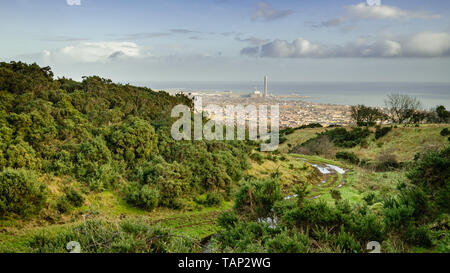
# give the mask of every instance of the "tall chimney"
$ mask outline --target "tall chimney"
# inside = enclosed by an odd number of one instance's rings
[[[268,97],[268,77],[266,76],[264,77],[265,91],[265,97]]]

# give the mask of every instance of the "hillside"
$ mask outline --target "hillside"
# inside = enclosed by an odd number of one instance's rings
[[[450,151],[444,129],[448,126],[423,124],[418,127],[370,128],[309,128],[284,130],[281,137],[285,141],[276,152],[259,152],[257,143],[250,141],[174,141],[170,134],[171,123],[170,110],[174,105],[183,104],[192,107],[192,101],[184,96],[175,96],[145,88],[119,84],[97,77],[86,77],[80,82],[67,79],[54,79],[50,68],[13,62],[0,64],[0,252],[66,252],[71,249],[69,242],[80,242],[82,252],[166,253],[171,252],[366,252],[367,242],[379,241],[384,252],[448,252],[450,248],[449,220],[450,180]]]

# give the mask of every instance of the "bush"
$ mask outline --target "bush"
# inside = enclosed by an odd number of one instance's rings
[[[283,199],[281,192],[281,186],[277,181],[273,179],[268,180],[257,180],[245,181],[241,186],[238,191],[236,195],[235,202],[235,209],[239,212],[255,217],[262,217],[267,216],[276,201]]]
[[[330,191],[330,193],[332,197],[335,201],[338,201],[342,199],[341,194],[339,190],[334,189]]]
[[[370,135],[370,131],[367,128],[363,129],[358,127],[356,128],[352,128],[352,130],[348,131],[344,128],[337,128],[326,132],[323,134],[327,135],[336,146],[346,148],[353,148],[359,144]]]
[[[223,199],[223,196],[219,193],[215,192],[211,192],[207,194],[205,202],[206,205],[211,207],[214,206],[218,206],[222,203]]]
[[[337,247],[341,252],[348,253],[357,253],[361,251],[361,247],[359,244],[350,233],[345,232],[344,229],[341,229],[341,232],[336,236],[335,240],[334,240]]]
[[[368,205],[372,205],[375,201],[376,197],[375,193],[371,192],[369,193],[363,197],[363,199]]]
[[[265,161],[264,160],[263,156],[259,153],[252,153],[250,156],[251,159],[255,161],[259,164],[261,164]]]
[[[70,189],[66,189],[66,199],[75,207],[81,207],[83,204],[85,199],[81,193],[72,188],[68,188]]]
[[[377,127],[375,133],[375,139],[378,139],[388,134],[393,128],[391,127]]]
[[[416,246],[419,246],[429,248],[433,246],[431,238],[430,230],[429,228],[425,226],[417,227],[410,226],[407,230],[405,236],[405,241]]]
[[[267,250],[270,253],[303,253],[307,252],[309,240],[308,236],[297,232],[290,232],[285,230],[271,239],[270,238],[266,244]]]
[[[220,214],[217,219],[218,225],[223,228],[228,229],[235,226],[239,221],[239,219],[236,213],[232,211],[225,211]]]
[[[446,136],[450,135],[450,130],[447,128],[445,128],[440,132],[441,136]]]
[[[353,164],[359,164],[360,160],[353,152],[337,152],[336,154],[336,158],[339,159],[341,159],[349,162]]]
[[[148,185],[141,186],[136,184],[132,184],[128,189],[128,193],[126,197],[127,202],[138,207],[146,210],[151,211],[158,206],[160,195],[159,190]]]
[[[72,208],[71,204],[65,196],[58,198],[56,205],[56,208],[59,212],[64,214],[65,213],[69,212]]]
[[[384,150],[376,158],[378,162],[377,161],[376,169],[379,171],[387,171],[398,168],[402,165],[397,161],[397,158],[395,154],[392,150]]]
[[[17,215],[24,216],[39,212],[46,200],[46,185],[37,182],[36,176],[34,172],[21,169],[17,170],[13,169],[6,169],[0,173],[0,216],[5,216],[12,213]]]
[[[435,217],[443,213],[450,213],[450,205],[448,201],[450,197],[450,183],[448,183],[450,176],[450,147],[449,147],[439,152],[431,152],[427,153],[421,158],[417,159],[407,176],[416,187],[414,190],[416,198],[415,199],[423,200],[420,202],[416,201],[415,203],[426,203],[421,206],[431,208],[426,211],[428,215],[420,214],[421,217],[429,216],[431,217]]]

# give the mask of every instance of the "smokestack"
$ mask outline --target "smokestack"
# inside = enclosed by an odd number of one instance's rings
[[[265,91],[265,97],[268,97],[268,77],[266,76],[264,77]]]

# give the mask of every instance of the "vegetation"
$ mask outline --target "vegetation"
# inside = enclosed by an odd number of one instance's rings
[[[85,77],[81,83],[63,78],[54,80],[50,68],[13,62],[0,64],[0,91],[1,100],[0,123],[0,169],[2,175],[1,216],[8,218],[13,214],[26,215],[32,209],[36,215],[45,204],[44,183],[39,184],[37,180],[45,175],[69,178],[80,183],[82,190],[88,192],[117,191],[130,204],[150,211],[158,206],[182,209],[185,205],[184,199],[193,200],[196,195],[214,191],[229,195],[232,186],[240,180],[244,170],[249,167],[246,154],[252,149],[246,143],[231,141],[225,142],[191,141],[175,142],[170,136],[170,128],[172,121],[169,110],[178,103],[192,106],[192,101],[183,95],[171,96],[164,92],[155,92],[146,88],[115,84],[108,80],[97,77]],[[70,207],[79,207],[83,201],[73,191],[57,199],[56,209],[62,213],[70,212]],[[17,188],[16,192],[4,190],[12,185]],[[64,185],[57,185],[59,191],[63,191]]]
[[[373,126],[375,125],[377,121],[382,121],[386,120],[386,115],[380,110],[378,108],[368,107],[364,105],[360,105],[356,106],[352,106],[351,111],[351,116],[352,118],[358,126]]]
[[[170,135],[171,123],[170,109],[179,103],[193,107],[191,99],[181,95],[174,96],[144,88],[119,84],[97,77],[86,77],[80,82],[65,78],[55,79],[50,68],[14,62],[0,64],[0,252],[66,252],[76,246],[67,244],[73,241],[80,242],[82,252],[92,253],[135,252],[156,253],[209,251],[214,252],[271,252],[275,253],[318,252],[365,252],[368,241],[379,241],[383,252],[448,252],[450,248],[449,222],[450,166],[447,125],[421,124],[427,122],[448,123],[448,111],[442,106],[425,113],[415,99],[399,95],[390,96],[387,101],[388,117],[383,110],[360,105],[354,108],[354,118],[360,127],[350,128],[335,126],[323,128],[319,123],[280,130],[280,150],[273,152],[259,152],[253,142],[229,141],[174,141]],[[389,118],[397,123],[416,123],[416,127],[395,125],[372,127],[378,121],[385,121]]]

